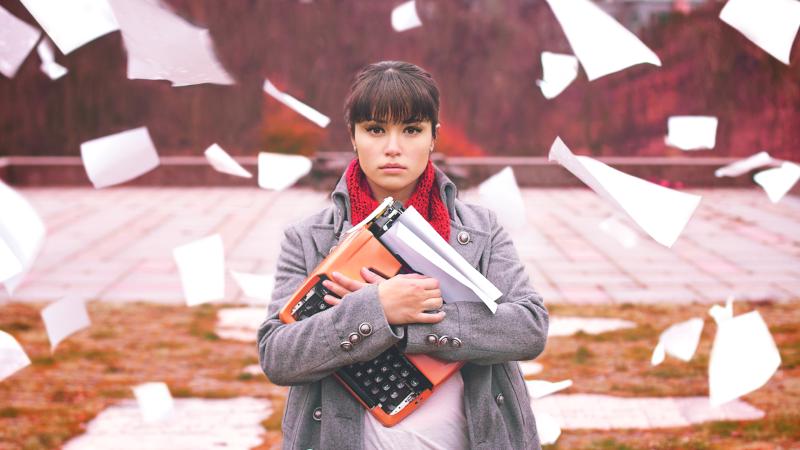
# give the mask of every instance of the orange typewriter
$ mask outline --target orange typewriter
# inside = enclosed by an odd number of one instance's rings
[[[463,362],[448,362],[422,354],[403,354],[397,346],[393,346],[371,361],[358,363],[339,369],[334,375],[344,387],[350,391],[384,426],[390,427],[400,422],[417,408],[446,380],[463,366]],[[402,204],[389,198],[364,221],[352,229],[347,231],[347,235],[314,270],[279,313],[280,320],[287,324],[302,320],[332,307],[322,300],[327,293],[336,296],[322,285],[323,281],[332,277],[333,270],[352,278],[364,281],[360,274],[361,267],[367,267],[386,278],[410,270],[398,256],[392,254],[380,241],[381,236],[403,212]]]

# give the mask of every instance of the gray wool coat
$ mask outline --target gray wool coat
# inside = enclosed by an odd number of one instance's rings
[[[450,245],[503,292],[495,315],[481,302],[456,302],[444,305],[446,318],[438,324],[412,324],[407,327],[407,352],[428,354],[442,359],[468,361],[461,370],[464,383],[464,405],[471,449],[521,449],[540,448],[533,412],[518,361],[536,358],[544,350],[548,328],[548,314],[541,297],[533,288],[508,233],[498,224],[494,213],[485,208],[463,203],[458,199],[455,185],[436,167],[436,181],[451,218]],[[257,338],[260,363],[265,374],[274,384],[291,386],[282,422],[283,447],[287,449],[358,449],[363,447],[364,408],[330,374],[342,366],[371,359],[404,338],[404,329],[388,325],[379,301],[376,285],[369,285],[347,295],[342,303],[303,321],[287,325],[278,320],[278,311],[350,226],[350,203],[345,180],[343,176],[332,194],[333,205],[306,219],[289,227],[285,232],[277,265],[276,281],[267,317],[258,330]],[[373,330],[349,350],[341,345],[350,333],[359,331],[366,322]],[[460,339],[460,347],[429,344],[426,338],[430,334]]]

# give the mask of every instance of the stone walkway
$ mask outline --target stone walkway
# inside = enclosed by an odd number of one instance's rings
[[[591,191],[580,189],[524,189],[529,227],[511,234],[537,288],[548,302],[596,303],[601,302],[720,302],[732,293],[741,299],[765,299],[786,300],[800,297],[800,199],[788,197],[775,206],[757,189],[691,190],[704,197],[700,207],[675,246],[668,250],[641,234],[638,245],[628,250],[597,227],[613,210]],[[78,188],[21,189],[47,223],[48,239],[29,277],[11,299],[21,301],[50,301],[70,293],[111,302],[142,301],[180,303],[184,301],[172,253],[174,247],[214,233],[221,233],[225,245],[228,269],[246,272],[267,273],[273,271],[284,227],[327,205],[328,195],[307,189],[293,189],[280,193],[241,188],[118,188],[101,190]],[[242,300],[242,293],[229,276],[226,300],[233,302]],[[464,191],[463,199],[476,200],[476,191]],[[0,300],[10,298],[2,292]]]

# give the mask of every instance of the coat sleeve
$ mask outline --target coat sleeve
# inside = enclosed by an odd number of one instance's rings
[[[319,380],[343,366],[372,359],[404,337],[389,326],[378,298],[377,285],[368,285],[361,289],[345,296],[340,304],[299,322],[283,325],[278,316],[279,310],[291,297],[308,276],[308,270],[299,233],[295,228],[289,228],[285,233],[277,263],[276,280],[266,320],[260,325],[257,336],[260,365],[267,376],[273,383],[280,385],[295,385]],[[368,324],[372,332],[359,334],[359,341],[348,352],[341,345],[353,333],[359,333],[359,328],[364,323]]]
[[[452,302],[443,306],[446,313],[445,319],[438,324],[412,324],[407,327],[407,342],[406,351],[410,353],[424,353],[449,361],[466,361],[483,365],[495,364],[507,361],[529,360],[535,358],[544,350],[548,329],[549,317],[540,295],[534,290],[509,234],[498,224],[494,213],[490,212],[491,228],[488,261],[484,274],[503,294],[497,302],[497,309],[494,314],[481,302]],[[444,345],[433,344],[427,340],[429,335],[448,336],[448,343]],[[460,340],[460,346],[453,345],[453,338]]]

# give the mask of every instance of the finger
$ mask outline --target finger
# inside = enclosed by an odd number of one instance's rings
[[[429,297],[429,298],[442,297],[441,290],[439,289],[430,289],[425,291],[425,295]]]
[[[420,313],[416,314],[415,319],[416,323],[427,323],[431,324],[434,323],[438,323],[444,320],[446,313],[443,311],[439,311],[435,313]]]
[[[424,310],[436,310],[440,309],[443,305],[443,301],[441,297],[436,297],[434,298],[430,298],[422,302],[422,307],[423,305]]]
[[[355,291],[363,287],[366,283],[352,279],[338,272],[333,272],[334,280],[346,289],[348,289],[351,291]]]
[[[439,282],[437,279],[429,277],[425,277],[420,279],[418,281],[423,288],[428,289],[439,289]]]
[[[345,296],[347,294],[351,292],[339,284],[328,280],[323,281],[323,286],[340,298]]]
[[[382,281],[385,281],[385,278],[372,271],[368,268],[364,267],[361,271],[362,276],[367,282],[372,284],[376,284]]]
[[[326,303],[332,306],[335,306],[339,304],[342,300],[335,297],[331,295],[326,295],[322,298]]]

